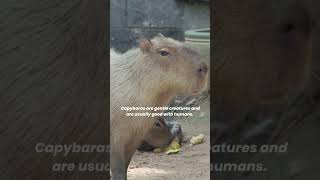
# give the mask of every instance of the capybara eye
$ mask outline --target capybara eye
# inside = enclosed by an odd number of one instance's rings
[[[159,52],[161,56],[165,56],[169,55],[169,52],[165,51],[159,51]]]
[[[159,122],[155,122],[155,126],[157,127],[161,127],[161,126]]]

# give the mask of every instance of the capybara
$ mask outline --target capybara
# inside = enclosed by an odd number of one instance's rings
[[[182,139],[182,134],[181,127],[180,123],[179,123],[175,121],[167,121],[162,117],[158,117],[157,119],[156,117],[154,124],[150,130],[148,132],[144,138],[138,149],[140,151],[151,151],[155,149],[156,148],[160,148],[168,146],[176,136],[179,140],[180,143]]]
[[[127,169],[132,156],[146,134],[153,125],[155,121],[150,117],[141,117],[127,116],[125,112],[121,110],[121,107],[131,107],[135,106],[144,107],[166,106],[173,97],[180,94],[193,95],[200,93],[206,86],[208,67],[203,63],[199,54],[189,48],[185,47],[183,43],[163,36],[161,34],[150,40],[142,38],[139,43],[139,48],[131,50],[121,55],[111,51],[110,55],[111,77],[111,133],[111,171],[113,179],[126,179]]]

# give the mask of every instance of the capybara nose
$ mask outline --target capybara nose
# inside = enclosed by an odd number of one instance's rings
[[[206,64],[205,63],[201,63],[197,70],[197,73],[201,76],[203,76],[207,74],[208,70],[208,68]]]

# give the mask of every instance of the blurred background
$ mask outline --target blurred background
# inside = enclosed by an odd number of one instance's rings
[[[210,24],[210,0],[136,0],[110,0],[110,7],[110,47],[116,49],[120,52],[124,52],[129,49],[137,45],[137,40],[142,36],[151,38],[160,32],[165,35],[181,41],[185,41],[185,31],[193,29],[202,29],[209,28]]]

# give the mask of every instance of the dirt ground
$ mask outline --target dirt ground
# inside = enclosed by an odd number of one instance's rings
[[[128,171],[128,179],[131,180],[196,180],[205,180],[210,179],[210,120],[209,122],[210,115],[208,98],[201,106],[201,110],[194,113],[194,116],[184,120],[180,120],[186,142],[182,144],[181,150],[178,154],[166,155],[165,153],[141,152],[137,151],[134,156],[130,164]],[[190,146],[190,137],[201,134],[201,133],[205,135],[205,142],[202,144]]]

